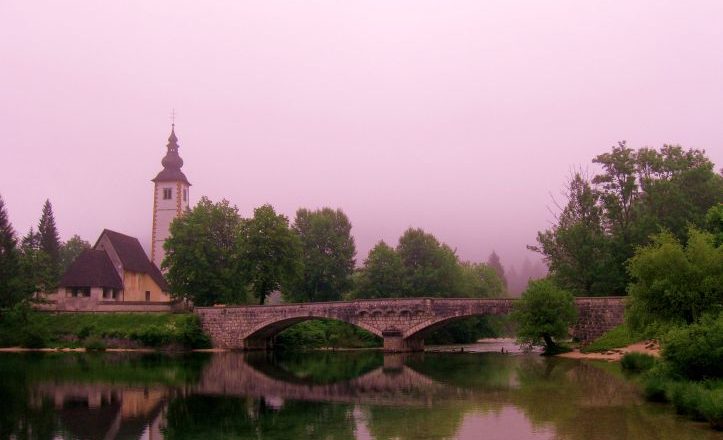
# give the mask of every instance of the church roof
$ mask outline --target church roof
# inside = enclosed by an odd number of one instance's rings
[[[137,238],[126,235],[112,230],[104,229],[96,243],[96,247],[102,236],[106,235],[118,255],[124,270],[135,272],[148,274],[162,290],[167,292],[169,288],[166,281],[158,267],[150,261]]]
[[[175,124],[173,124],[171,133],[168,139],[167,152],[162,160],[163,170],[151,181],[156,182],[182,182],[190,186],[191,185],[185,175],[181,170],[183,165],[183,161],[178,152],[179,146],[177,142],[178,140],[175,134]]]
[[[102,250],[88,249],[82,252],[73,262],[62,277],[59,284],[62,287],[104,287],[122,289],[123,283],[114,267],[112,262],[106,252]]]

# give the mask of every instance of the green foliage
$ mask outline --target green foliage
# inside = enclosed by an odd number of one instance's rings
[[[714,429],[723,430],[723,387],[719,387],[706,392],[702,397],[698,407],[701,414],[711,425]]]
[[[621,367],[625,370],[638,373],[646,371],[653,367],[655,363],[655,358],[652,356],[647,354],[635,352],[631,352],[625,354],[621,359]]]
[[[198,317],[192,314],[134,313],[90,314],[81,313],[51,314],[33,311],[28,305],[17,307],[4,315],[0,321],[0,346],[32,345],[37,349],[38,345],[54,347],[74,346],[76,342],[91,339],[100,339],[106,342],[118,339],[137,341],[146,346],[159,347],[172,344],[192,348],[206,348],[210,346],[209,338],[202,331]]]
[[[454,251],[447,245],[439,242],[433,235],[425,232],[421,229],[414,229],[410,228],[401,236],[396,250],[402,261],[404,271],[405,297],[456,297],[460,291],[461,269]]]
[[[89,337],[84,340],[83,344],[84,348],[88,351],[105,351],[107,347],[105,342],[101,338],[97,337]]]
[[[76,234],[71,237],[68,241],[62,244],[59,254],[60,256],[60,267],[61,273],[64,273],[72,263],[83,251],[91,248],[90,243],[84,240]]]
[[[542,253],[556,282],[561,286],[577,295],[589,296],[608,295],[614,292],[624,291],[625,275],[623,270],[611,256],[614,244],[609,236],[605,234],[600,196],[593,188],[590,182],[581,173],[576,173],[571,179],[566,190],[567,204],[563,209],[558,219],[558,223],[551,229],[538,233],[537,239],[539,246],[530,246],[532,250]]]
[[[38,236],[41,250],[49,256],[52,266],[59,277],[60,251],[60,240],[54,217],[52,206],[49,200],[46,200],[43,208],[41,217],[38,226]]]
[[[576,312],[573,297],[570,293],[560,288],[550,279],[531,282],[527,290],[523,294],[520,301],[516,303],[512,314],[513,318],[518,324],[517,338],[520,343],[535,346],[544,346],[546,354],[557,350],[557,340],[565,338],[569,327],[576,319]]]
[[[624,347],[639,341],[643,339],[636,334],[633,333],[627,325],[623,324],[608,331],[589,344],[581,348],[581,352],[585,353],[606,351],[611,349]]]
[[[249,288],[260,304],[264,304],[266,296],[276,290],[285,290],[294,283],[300,274],[301,266],[300,256],[301,252],[299,238],[289,229],[288,220],[285,216],[276,214],[272,206],[264,205],[254,210],[254,217],[242,223],[240,242],[240,261],[249,284]]]
[[[0,346],[21,346],[27,348],[41,348],[46,347],[50,338],[50,333],[46,327],[36,319],[37,313],[31,307],[27,300],[16,304],[0,316]]]
[[[706,312],[720,310],[723,305],[723,246],[715,247],[712,235],[695,229],[690,229],[688,242],[685,249],[671,233],[663,233],[655,236],[651,245],[639,248],[629,263],[629,270],[634,280],[629,289],[630,296],[626,318],[630,326],[635,330],[643,330],[648,326],[658,323],[692,323]]]
[[[358,298],[393,298],[403,296],[404,292],[404,269],[401,258],[397,252],[382,240],[371,249],[362,269],[358,272],[358,276],[355,283],[354,297]]]
[[[12,224],[10,223],[3,199],[0,196],[0,315],[5,310],[11,308],[29,297],[32,291],[28,289],[20,275],[21,269],[20,253],[17,247],[17,242]]]
[[[712,206],[719,205],[723,199],[723,176],[715,172],[712,163],[701,150],[684,150],[679,146],[665,145],[658,150],[648,148],[632,149],[622,142],[609,152],[596,156],[593,161],[603,169],[589,181],[578,173],[573,176],[566,191],[567,203],[552,229],[538,233],[538,246],[530,248],[543,254],[553,276],[560,285],[578,295],[600,295],[623,294],[630,277],[624,270],[625,263],[633,254],[637,246],[647,245],[651,234],[666,230],[680,240],[686,240],[689,226],[701,227],[715,221],[715,214],[706,214]]]
[[[710,315],[705,317],[699,322],[687,326],[683,326],[671,329],[662,340],[662,356],[674,372],[684,377],[696,380],[715,378],[723,378],[723,312],[714,317]]]
[[[381,345],[381,339],[372,334],[357,327],[343,322],[331,320],[309,320],[292,326],[278,334],[275,338],[274,343],[277,348],[292,350],[304,350],[322,348],[362,348],[377,347]]]
[[[303,270],[302,275],[294,285],[283,293],[288,300],[294,302],[307,302],[340,300],[343,294],[351,289],[356,250],[353,237],[351,235],[351,224],[345,214],[339,209],[324,208],[320,210],[312,211],[305,209],[298,209],[293,228],[298,235],[301,243]]]
[[[716,243],[717,247],[723,244],[723,203],[720,203],[710,208],[706,215],[706,222],[705,224],[706,230],[713,234],[715,238]]]
[[[667,385],[666,394],[668,400],[672,403],[678,414],[689,416],[696,420],[704,420],[700,407],[702,402],[703,396],[707,392],[702,384],[694,382],[672,382]]]
[[[170,236],[165,243],[166,257],[162,264],[163,268],[167,269],[166,277],[169,282],[171,293],[174,297],[191,300],[196,306],[207,306],[215,304],[238,304],[247,302],[246,279],[239,257],[239,233],[241,226],[241,220],[237,208],[232,206],[225,200],[214,204],[204,196],[195,207],[184,215],[175,219],[170,226]]]
[[[495,269],[487,264],[464,262],[460,264],[460,280],[453,284],[457,286],[458,290],[455,296],[459,297],[476,298],[491,298],[504,296],[506,292],[506,286],[504,280]]]
[[[501,262],[500,258],[497,253],[493,250],[488,259],[486,265],[487,266],[494,270],[502,282],[506,291],[508,284],[505,274],[505,270]]]

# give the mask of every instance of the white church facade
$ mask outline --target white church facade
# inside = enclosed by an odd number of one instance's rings
[[[56,293],[47,296],[48,302],[40,308],[59,311],[171,311],[180,308],[180,304],[172,300],[167,283],[160,269],[165,253],[163,245],[170,233],[170,225],[174,219],[182,215],[189,207],[189,192],[191,184],[182,171],[183,161],[178,152],[179,147],[174,124],[168,139],[167,150],[161,162],[163,168],[152,180],[154,187],[151,245],[150,259],[137,238],[104,228],[93,247],[81,253],[62,276]]]

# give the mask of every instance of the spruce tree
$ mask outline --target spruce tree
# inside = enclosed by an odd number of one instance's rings
[[[19,272],[19,257],[17,247],[17,242],[13,228],[9,220],[3,199],[0,195],[0,310],[14,305],[22,294],[20,287]]]
[[[60,256],[60,240],[55,221],[51,203],[46,199],[43,209],[41,218],[38,227],[38,232],[40,244],[40,249],[48,255],[55,266],[59,268]]]

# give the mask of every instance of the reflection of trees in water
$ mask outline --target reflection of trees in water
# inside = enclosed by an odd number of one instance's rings
[[[346,405],[312,402],[287,402],[280,408],[268,404],[265,399],[202,396],[197,394],[175,399],[170,403],[167,412],[165,435],[168,440],[183,439],[219,439],[250,438],[270,440],[311,439],[326,439],[331,440],[354,439],[354,423],[351,405]]]
[[[256,369],[271,377],[290,382],[294,381],[315,384],[333,383],[343,381],[347,381],[363,375],[383,365],[384,355],[378,351],[352,351],[345,353],[341,356],[336,352],[322,351],[313,352],[266,352],[250,353],[244,356],[245,361]]]
[[[685,440],[722,438],[708,429],[692,429],[691,424],[680,422],[668,409],[649,404],[644,404],[634,383],[625,380],[619,375],[611,374],[607,365],[596,365],[588,362],[551,358],[538,358],[521,364],[517,372],[519,387],[510,393],[510,401],[523,411],[535,427],[554,427],[557,439],[584,440],[618,440],[629,439],[652,440],[656,439]]]
[[[555,430],[556,438],[576,440],[669,439],[719,439],[723,436],[706,428],[692,429],[690,424],[675,418],[667,408],[642,403],[634,385],[622,378],[615,365],[527,356],[434,353],[388,356],[375,352],[264,355],[225,353],[211,356],[169,357],[119,354],[95,356],[69,354],[5,356],[0,363],[0,438],[51,438],[58,433],[77,438],[97,438],[112,434],[116,437],[137,438],[142,429],[153,424],[170,438],[341,439],[354,438],[356,428],[364,424],[374,439],[455,438],[468,415],[498,414],[514,404],[514,424]]]

